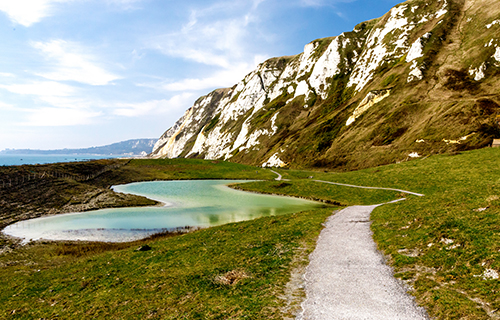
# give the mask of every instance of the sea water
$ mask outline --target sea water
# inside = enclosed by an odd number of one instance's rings
[[[15,154],[0,154],[0,166],[8,166],[30,164],[41,164],[54,163],[67,162],[82,161],[100,159],[113,158],[116,156],[104,155],[55,155]]]
[[[186,226],[203,228],[269,216],[287,214],[320,207],[320,203],[294,198],[257,194],[235,190],[225,186],[228,184],[246,182],[237,180],[194,180],[190,181],[163,181],[135,183],[113,187],[114,191],[139,195],[162,202],[164,206],[105,209],[88,212],[57,215],[18,222],[3,229],[5,234],[21,238],[26,241],[42,239],[53,240],[79,240],[120,242],[136,240],[164,230],[170,230]]]

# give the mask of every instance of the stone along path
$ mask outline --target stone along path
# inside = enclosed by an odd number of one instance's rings
[[[310,256],[310,263],[306,270],[305,279],[306,300],[302,304],[302,310],[297,319],[304,320],[371,319],[390,320],[418,320],[429,319],[425,309],[417,306],[413,298],[409,295],[401,282],[394,277],[392,269],[386,265],[384,258],[378,250],[372,237],[370,217],[371,213],[378,205],[370,206],[352,206],[337,212],[329,218],[319,237],[316,248]],[[321,183],[335,184],[350,187],[389,190],[420,196],[424,195],[403,190],[386,188],[365,187],[315,180]],[[280,174],[277,180],[281,180]]]

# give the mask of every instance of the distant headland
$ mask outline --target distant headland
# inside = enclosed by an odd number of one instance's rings
[[[134,139],[125,141],[103,146],[77,149],[62,149],[48,150],[26,149],[7,149],[0,151],[0,154],[10,155],[8,154],[25,155],[57,155],[61,154],[68,155],[109,155],[113,156],[122,155],[146,155],[152,152],[153,147],[157,140],[158,139]]]

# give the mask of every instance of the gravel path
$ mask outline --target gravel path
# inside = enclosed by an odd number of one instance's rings
[[[372,236],[370,214],[378,205],[370,206],[351,206],[337,212],[328,219],[319,237],[316,248],[310,256],[310,262],[304,275],[305,281],[306,300],[302,304],[302,312],[298,315],[297,320],[362,320],[428,320],[429,318],[424,308],[417,306],[413,297],[408,294],[402,282],[396,279],[391,268],[386,265],[384,258],[377,248]],[[313,180],[317,182],[356,188],[396,191],[421,197],[423,194],[392,188],[370,187],[352,185],[319,180]],[[275,180],[282,180],[280,173],[270,170],[279,176]],[[390,203],[398,202],[406,199],[400,199]]]
[[[282,175],[277,172],[273,170],[269,170],[272,172],[277,175],[278,175],[278,177],[274,179],[277,181],[281,181],[282,179]]]
[[[357,188],[366,189],[386,190],[391,191],[395,191],[422,197],[423,196],[425,196],[422,194],[404,190],[391,188],[375,187],[358,186],[354,185],[339,183],[327,181],[318,180],[314,180],[314,181],[322,183],[337,185],[342,186]],[[278,174],[275,172],[274,172],[274,173]]]
[[[372,233],[370,229],[370,214],[377,205],[372,206],[354,206],[343,209],[330,217],[319,237],[316,248],[310,257],[310,263],[306,271],[305,277],[306,299],[302,305],[303,310],[298,319],[310,320],[331,319],[371,319],[398,320],[409,319],[414,320],[429,319],[424,309],[416,305],[412,297],[408,295],[401,282],[395,279],[391,268],[386,265],[372,238]]]

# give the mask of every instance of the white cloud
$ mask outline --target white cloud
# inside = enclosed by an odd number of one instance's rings
[[[194,100],[194,95],[189,93],[182,93],[184,94],[176,95],[169,99],[155,100],[138,103],[134,104],[130,103],[124,104],[117,104],[114,113],[116,115],[129,117],[133,117],[146,115],[168,113],[177,110],[182,110],[186,109],[193,104]]]
[[[38,99],[43,102],[44,102],[53,107],[64,108],[81,109],[85,109],[89,108],[93,105],[97,105],[97,102],[92,100],[88,99],[81,98],[75,95],[70,97],[52,96],[39,96]]]
[[[256,9],[263,0],[251,0],[253,1],[229,2],[217,2],[206,8],[192,10],[188,20],[179,31],[157,37],[150,42],[149,46],[156,49],[169,56],[193,61],[198,63],[227,69],[239,64],[253,62],[254,50],[263,50],[252,44],[259,36],[256,30],[259,20]]]
[[[142,84],[142,86],[152,87],[160,90],[173,91],[194,91],[231,86],[240,81],[245,75],[254,70],[258,63],[263,62],[269,55],[265,53],[266,47],[262,42],[267,43],[270,34],[259,33],[260,23],[258,8],[264,0],[247,0],[238,2],[230,1],[217,1],[204,8],[197,8],[191,11],[188,18],[180,29],[176,32],[159,36],[150,41],[148,46],[158,50],[167,56],[179,58],[192,62],[209,66],[212,71],[201,73],[193,77],[164,82],[160,84]]]
[[[78,0],[0,0],[0,11],[4,11],[11,21],[24,26],[29,27],[36,23],[40,22],[42,19],[53,15],[56,8],[56,4],[76,1]],[[106,3],[118,6],[124,10],[128,10],[137,9],[136,3],[143,1],[141,0],[107,0]]]
[[[241,58],[243,45],[241,41],[244,37],[243,33],[245,32],[242,23],[235,21],[215,22],[211,24],[204,24],[191,20],[183,29],[182,31],[178,33],[160,37],[153,46],[167,56],[177,57],[207,65],[229,68],[233,60]]]
[[[54,61],[53,70],[55,71],[40,73],[38,75],[50,80],[61,81],[74,81],[91,85],[106,85],[120,78],[98,66],[97,58],[89,54],[85,54],[85,49],[77,43],[60,40],[54,40],[47,42],[33,42],[32,45],[35,48],[40,50],[47,60]]]
[[[331,7],[338,3],[349,3],[357,1],[355,0],[299,0],[299,4],[302,6],[309,7],[322,7],[327,6]]]
[[[22,107],[9,105],[0,103],[0,109],[20,111],[26,114],[25,120],[20,121],[17,125],[24,126],[66,126],[86,124],[91,123],[94,119],[103,113],[92,109],[96,103],[84,98],[79,98],[77,88],[56,82],[50,81],[40,81],[23,84],[0,85],[1,88],[20,95],[25,95],[34,96],[34,105],[42,105],[38,107]]]
[[[113,5],[119,6],[121,9],[126,10],[133,10],[138,9],[137,3],[144,1],[142,0],[106,0],[107,3]]]
[[[0,101],[0,110],[10,110],[8,111],[16,110],[14,106],[10,104],[5,103]]]
[[[140,86],[151,87],[161,90],[172,91],[194,91],[224,87],[229,87],[242,80],[243,76],[255,69],[255,65],[253,64],[242,63],[232,68],[220,70],[205,78],[198,78],[185,79],[174,82],[164,83],[157,85],[143,84]],[[262,62],[264,59],[258,61]]]
[[[28,114],[27,121],[19,124],[25,126],[66,126],[83,125],[93,123],[94,118],[98,117],[103,113],[94,111],[88,109],[44,107],[44,108],[33,109],[27,110]]]
[[[44,18],[51,15],[55,4],[56,3],[68,2],[73,0],[0,0],[0,11],[4,11],[12,22],[28,27],[40,21]]]
[[[73,95],[75,92],[75,88],[71,86],[51,81],[39,81],[23,84],[0,85],[0,87],[13,93],[24,95],[33,95],[45,97],[65,97]]]

